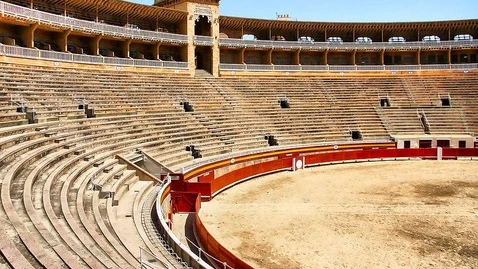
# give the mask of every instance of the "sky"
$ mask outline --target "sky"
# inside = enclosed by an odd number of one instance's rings
[[[424,21],[456,20],[465,19],[478,19],[478,0],[329,0],[325,1],[321,0],[220,0],[220,15],[242,17],[268,19],[275,19],[276,14],[290,14],[293,20],[304,21],[337,22],[401,22]],[[148,5],[152,5],[155,0],[129,0],[129,1]]]

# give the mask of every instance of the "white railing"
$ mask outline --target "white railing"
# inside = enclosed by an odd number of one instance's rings
[[[281,70],[288,71],[300,71],[300,66],[298,65],[274,65],[273,68],[274,70],[281,71]]]
[[[220,70],[227,71],[303,71],[328,71],[339,72],[362,71],[404,71],[427,70],[467,70],[478,69],[478,63],[473,63],[471,64],[441,64],[419,65],[285,65],[251,64],[220,64]]]
[[[188,62],[180,62],[153,60],[149,60],[125,58],[108,57],[79,54],[75,54],[67,52],[60,52],[43,50],[19,47],[0,44],[0,55],[5,55],[5,56],[26,58],[44,60],[49,60],[57,62],[75,62],[91,64],[99,64],[108,65],[127,66],[150,67],[160,68],[179,69],[188,69]]]
[[[93,56],[89,55],[77,54],[72,54],[72,60],[75,62],[91,63],[98,64],[102,64],[103,62],[103,57]]]
[[[172,179],[168,176],[162,183],[156,201],[156,213],[158,217],[160,224],[160,233],[164,235],[163,238],[183,261],[187,262],[190,266],[194,268],[209,269],[214,269],[210,265],[193,252],[189,247],[182,243],[180,239],[176,236],[170,228],[165,218],[166,214],[163,212],[163,208],[161,202],[161,198],[168,189]],[[198,254],[201,255],[201,250]]]
[[[328,68],[329,71],[354,71],[356,70],[356,66],[354,65],[329,65]]]
[[[141,268],[156,269],[172,269],[173,267],[168,263],[157,257],[152,253],[142,247],[140,247],[140,258]]]
[[[181,62],[167,61],[163,61],[163,67],[166,68],[183,69],[187,69],[188,67],[188,63],[186,62]]]
[[[266,71],[274,71],[274,65],[256,64],[249,64],[246,66],[246,70]]]
[[[420,70],[420,66],[416,65],[385,65],[385,70],[390,71],[409,71]],[[428,70],[433,70],[433,68],[429,68]]]
[[[451,65],[451,69],[464,70],[474,69],[478,69],[478,63],[473,63],[475,64],[455,64]]]
[[[245,64],[224,64],[224,63],[220,65],[221,70],[246,70],[247,65]]]
[[[478,40],[466,41],[467,40],[455,41],[425,42],[376,42],[368,44],[351,42],[336,43],[320,42],[281,41],[257,40],[246,40],[230,38],[222,38],[218,41],[221,47],[236,47],[259,48],[276,48],[293,49],[328,50],[326,49],[335,50],[333,49],[346,50],[394,50],[398,49],[402,50],[431,49],[466,48],[474,48],[478,47]]]
[[[12,17],[18,19],[47,24],[61,28],[69,29],[107,35],[136,39],[157,41],[171,43],[187,44],[188,40],[187,35],[175,34],[144,30],[105,24],[98,22],[93,22],[45,12],[16,5],[0,1],[0,13],[4,16]]]
[[[302,72],[303,71],[326,71],[328,70],[328,66],[324,65],[301,65]]]
[[[450,69],[450,65],[448,64],[432,64],[430,65],[420,65],[420,70],[441,70]]]
[[[195,35],[194,38],[194,44],[197,45],[206,45],[210,46],[213,45],[213,37],[209,36],[201,36]]]
[[[382,65],[357,65],[356,68],[357,71],[382,71],[384,70],[384,66]]]

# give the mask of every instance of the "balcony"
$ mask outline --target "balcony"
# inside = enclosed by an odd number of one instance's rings
[[[344,72],[368,71],[370,72],[385,71],[407,71],[411,72],[421,70],[467,70],[478,69],[478,63],[464,64],[441,64],[419,65],[278,65],[256,64],[227,64],[223,63],[219,65],[221,71],[247,71],[258,72],[264,71],[268,72],[272,71],[279,72]]]
[[[213,37],[209,36],[201,36],[195,35],[194,38],[194,43],[195,45],[204,46],[212,46],[213,44]]]
[[[19,20],[31,22],[36,22],[58,28],[69,29],[76,31],[105,35],[110,36],[149,41],[163,42],[177,44],[187,44],[188,40],[186,35],[158,32],[118,26],[110,25],[98,22],[87,21],[49,13],[23,7],[0,1],[0,13],[6,17],[11,17]]]
[[[220,47],[235,48],[268,49],[287,49],[316,50],[320,51],[331,50],[416,50],[420,49],[425,50],[455,49],[468,48],[478,48],[478,40],[467,41],[467,40],[456,41],[424,42],[385,42],[363,43],[347,42],[339,43],[317,42],[289,41],[250,40],[246,40],[229,38],[222,38],[219,42]]]
[[[120,66],[131,66],[155,68],[180,69],[188,69],[188,63],[186,62],[163,61],[157,60],[148,60],[124,58],[96,56],[81,54],[76,54],[60,52],[26,48],[14,46],[9,46],[0,44],[0,55],[15,57],[44,60],[49,60],[57,62],[76,62],[90,64],[96,64]]]

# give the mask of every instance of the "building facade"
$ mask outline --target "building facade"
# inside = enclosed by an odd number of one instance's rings
[[[279,19],[271,20],[219,16],[219,0],[158,0],[151,6],[137,4],[115,0],[96,1],[88,0],[0,0],[0,39],[4,55],[37,57],[62,61],[90,62],[99,64],[130,65],[175,69],[193,74],[196,69],[203,69],[215,76],[245,72],[295,72],[413,70],[476,68],[478,61],[478,41],[472,39],[478,35],[478,19],[432,22],[378,23],[358,23],[304,22]]]

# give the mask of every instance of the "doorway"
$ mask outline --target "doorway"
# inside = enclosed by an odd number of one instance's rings
[[[419,148],[431,148],[432,146],[432,140],[420,140],[419,143]]]
[[[201,69],[206,71],[210,73],[212,72],[212,48],[210,47],[203,47],[197,46],[199,47],[196,47],[195,55],[195,59],[196,69]]]
[[[449,148],[450,146],[450,140],[437,140],[437,147],[445,148]]]

